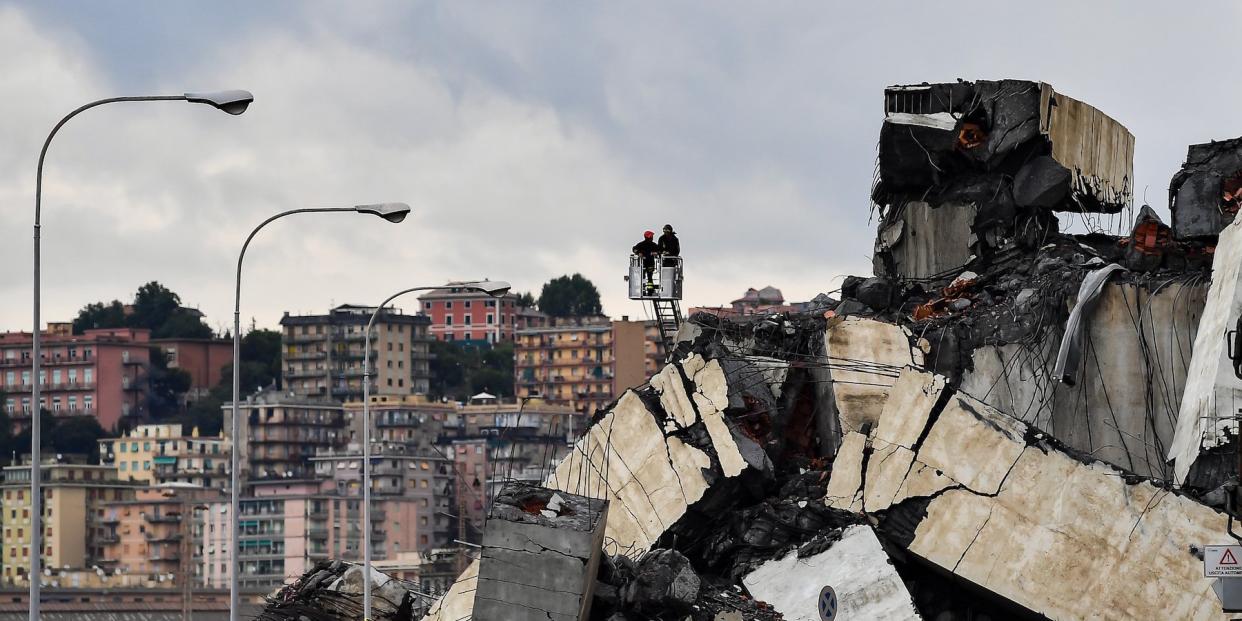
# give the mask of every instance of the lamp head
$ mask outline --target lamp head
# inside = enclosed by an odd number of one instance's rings
[[[185,99],[190,102],[208,104],[231,115],[241,115],[253,101],[254,97],[249,91],[241,90],[227,90],[214,92],[196,93],[185,93]]]
[[[496,281],[485,280],[481,281],[471,281],[459,283],[451,283],[444,288],[461,288],[477,290],[493,297],[501,297],[510,291],[511,287],[510,283],[503,281]]]
[[[392,223],[398,223],[404,220],[411,210],[408,204],[397,202],[393,203],[387,203],[360,205],[354,207],[356,212],[379,216]]]

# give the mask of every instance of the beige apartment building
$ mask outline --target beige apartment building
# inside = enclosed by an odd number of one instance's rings
[[[349,438],[348,422],[345,410],[342,406],[328,399],[292,395],[285,392],[269,391],[257,394],[239,405],[241,434],[245,448],[240,454],[241,476],[248,480],[308,478],[314,474],[309,459],[320,451],[344,447]],[[224,415],[225,451],[231,450],[232,406],[227,403],[222,406]]]
[[[558,318],[556,325],[516,331],[515,354],[516,391],[519,397],[540,397],[549,402],[567,405],[579,412],[589,413],[610,403],[613,395],[612,383],[615,372],[613,353],[613,329],[607,317],[584,317],[580,318]]]
[[[196,427],[189,436],[183,435],[183,426],[179,424],[138,425],[122,437],[99,440],[101,464],[116,465],[120,479],[153,484],[179,483],[209,488],[223,489],[227,484],[230,457],[223,438],[200,436]]]
[[[106,527],[105,503],[133,500],[137,484],[118,480],[115,467],[74,463],[59,463],[53,459],[45,462],[41,469],[43,476],[44,503],[43,564],[50,567],[86,568],[104,561],[104,548],[110,528]],[[31,553],[30,468],[28,458],[23,465],[3,467],[0,486],[3,490],[0,521],[3,528],[3,571],[1,583],[8,585],[24,584]]]
[[[553,318],[548,326],[518,330],[515,342],[515,366],[517,395],[521,397],[541,397],[551,403],[567,404],[577,411],[589,414],[606,406],[625,389],[643,384],[663,363],[665,353],[655,322],[621,320],[612,322],[606,317],[584,317],[580,318]]]
[[[363,393],[364,332],[375,307],[341,305],[324,315],[293,316],[286,313],[282,320],[282,372],[285,390],[302,395],[325,397],[338,401],[361,400]],[[430,372],[429,335],[430,318],[422,315],[407,315],[390,306],[379,313],[371,335],[373,373],[370,392],[377,395],[399,395],[428,393]]]

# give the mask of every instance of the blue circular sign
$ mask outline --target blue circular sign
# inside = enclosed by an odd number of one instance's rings
[[[818,608],[819,616],[821,621],[834,621],[836,617],[838,608],[838,601],[834,589],[830,586],[824,586],[820,593],[818,600]]]

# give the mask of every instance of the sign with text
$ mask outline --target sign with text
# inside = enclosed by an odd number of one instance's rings
[[[1204,576],[1209,577],[1242,577],[1242,545],[1211,545],[1205,546],[1204,557]]]

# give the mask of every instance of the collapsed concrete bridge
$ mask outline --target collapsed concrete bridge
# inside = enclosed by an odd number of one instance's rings
[[[387,618],[450,621],[469,619],[816,619],[822,589],[833,587],[841,618],[928,619],[1228,619],[1202,570],[1202,545],[1229,543],[1226,492],[1237,483],[1237,381],[1224,337],[1241,310],[1242,225],[1234,221],[1242,177],[1242,142],[1191,148],[1186,167],[1174,180],[1172,228],[1147,207],[1132,213],[1132,135],[1113,119],[1040,83],[1006,80],[892,87],[886,91],[874,207],[879,213],[874,276],[847,278],[836,300],[822,295],[812,311],[735,321],[697,314],[684,323],[668,366],[595,416],[592,427],[536,491],[512,489],[477,560],[442,598],[398,597]],[[1062,232],[1058,214],[1128,217],[1126,235]],[[320,592],[309,574],[276,597],[265,618],[275,619]]]

